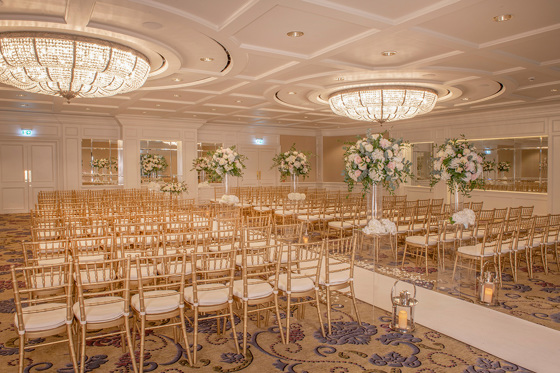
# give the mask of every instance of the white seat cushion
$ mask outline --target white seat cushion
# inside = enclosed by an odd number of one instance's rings
[[[65,262],[65,258],[63,257],[59,257],[57,258],[51,258],[39,259],[37,260],[37,264],[40,266],[45,266],[61,264]]]
[[[458,252],[473,256],[485,256],[483,257],[493,256],[494,254],[493,248],[485,247],[484,252],[485,253],[481,253],[482,249],[482,244],[481,243],[474,245],[462,246],[458,248]]]
[[[315,286],[313,281],[309,278],[298,278],[291,280],[291,291],[294,293],[301,292],[305,292],[314,289]],[[287,291],[288,287],[287,280],[287,274],[280,274],[278,281],[278,288],[283,291]]]
[[[349,269],[345,270],[336,272],[330,272],[329,279],[329,284],[332,285],[336,285],[344,283],[349,281],[350,277],[350,273]],[[326,284],[326,276],[324,272],[325,271],[322,271],[319,278],[319,282],[322,286]]]
[[[284,216],[290,216],[294,214],[295,213],[291,210],[287,210],[279,209],[280,210],[275,210],[274,213],[275,215]]]
[[[171,290],[153,290],[155,291],[144,292],[144,305],[146,314],[159,314],[173,311],[179,308],[180,295],[177,291]],[[140,297],[138,293],[131,297],[131,305],[135,310],[140,311]]]
[[[256,206],[252,208],[256,211],[264,212],[272,210],[271,209],[270,207],[264,206]]]
[[[317,221],[321,218],[317,215],[301,215],[297,217],[298,220],[303,221]]]
[[[214,284],[204,284],[197,286],[198,304],[201,306],[217,305],[227,303],[229,299],[229,289],[226,285]],[[193,294],[193,286],[184,289],[184,295],[185,299],[188,303],[192,304],[194,303]]]
[[[31,332],[49,330],[57,328],[65,324],[66,322],[66,304],[62,303],[46,303],[44,304],[36,305],[23,308],[23,319],[24,327],[27,332]],[[17,314],[14,315],[16,328],[19,326]],[[42,312],[35,312],[40,311]]]
[[[80,263],[84,263],[98,261],[103,261],[106,259],[106,255],[104,254],[94,254],[88,255],[90,254],[86,254],[84,255],[78,255],[78,259]]]
[[[273,289],[271,285],[260,281],[255,279],[247,279],[248,287],[248,299],[254,299],[265,298],[273,293]],[[243,298],[244,294],[243,284],[243,280],[236,280],[233,284],[233,295],[239,298]]]
[[[352,223],[344,221],[343,222],[339,221],[332,221],[328,223],[328,225],[329,227],[339,229],[348,229],[354,227],[354,226]]]
[[[192,273],[192,264],[190,263],[185,263],[185,266],[183,271],[183,263],[181,262],[172,262],[167,264],[167,269],[165,270],[169,271],[169,274],[178,274],[180,275],[184,270],[186,276]],[[158,274],[164,274],[164,270],[163,263],[161,263],[156,266]]]
[[[89,323],[94,323],[107,322],[119,319],[125,315],[124,304],[124,299],[116,296],[104,296],[106,297],[89,298],[84,300],[85,312],[85,321]],[[80,320],[81,320],[80,302],[76,302],[73,306],[74,315]]]
[[[426,243],[426,236],[407,236],[405,240],[407,243],[415,245],[425,245]],[[429,236],[428,241],[428,245],[433,246],[437,245],[437,241],[435,236]]]
[[[247,264],[250,266],[261,265],[265,263],[265,261],[263,257],[258,255],[248,255],[247,258]],[[243,256],[241,255],[236,255],[236,266],[241,267],[243,266]]]

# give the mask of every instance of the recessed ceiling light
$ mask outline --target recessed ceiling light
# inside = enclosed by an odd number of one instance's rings
[[[300,31],[291,31],[287,33],[287,36],[292,37],[302,37],[304,34],[304,32]]]
[[[382,54],[380,55],[385,56],[393,56],[398,53],[395,51],[384,51],[380,53]]]
[[[511,20],[513,16],[510,14],[503,14],[505,15],[501,15],[493,17],[493,20],[496,22],[502,22],[506,21]]]
[[[159,107],[161,106],[161,104],[157,104],[154,106]]]
[[[175,97],[181,97],[181,95],[177,94],[172,95]]]
[[[304,116],[304,119],[308,119],[308,117],[306,116]]]
[[[554,88],[549,91],[553,92],[558,92],[558,89]]]
[[[193,117],[197,117],[197,115],[195,114],[193,114]]]
[[[461,99],[464,101],[468,101],[470,99],[467,97]]]
[[[21,104],[22,107],[26,107],[29,105],[27,104]]]
[[[336,81],[343,81],[346,79],[343,77],[337,77],[333,79]]]
[[[20,94],[15,95],[18,97],[23,97],[26,95],[20,93]]]
[[[86,111],[90,111],[92,109],[89,108],[85,108]]]
[[[297,92],[291,91],[288,92],[289,95],[293,95],[297,94]]]
[[[214,60],[214,58],[210,57],[203,57],[199,59],[203,62],[210,62]]]
[[[534,81],[537,79],[534,77],[529,77],[528,80],[530,81]]]
[[[243,101],[241,100],[236,100],[236,103],[240,103]]]
[[[173,81],[178,82],[182,81],[182,79],[180,78],[173,78]]]
[[[148,112],[143,111],[145,112],[142,112],[142,114],[146,114]]]
[[[216,108],[213,108],[210,110],[215,111],[216,111]]]

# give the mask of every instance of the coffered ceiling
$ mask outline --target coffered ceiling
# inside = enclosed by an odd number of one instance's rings
[[[0,0],[0,31],[47,30],[93,36],[119,42],[143,52],[150,60],[152,72],[145,85],[140,90],[123,95],[96,99],[75,99],[68,105],[63,98],[22,92],[9,86],[0,86],[0,110],[29,112],[115,116],[123,115],[184,120],[197,119],[209,124],[227,124],[316,129],[351,126],[359,123],[332,114],[326,100],[331,92],[353,86],[386,83],[407,83],[435,88],[440,96],[435,110],[427,116],[450,112],[458,113],[491,108],[560,102],[560,0],[210,0]],[[492,17],[511,14],[511,20],[497,23]],[[289,37],[289,31],[302,31],[303,37]],[[383,51],[396,51],[394,56],[382,56]]]

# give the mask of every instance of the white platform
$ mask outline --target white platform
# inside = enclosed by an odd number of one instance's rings
[[[539,373],[560,372],[560,332],[486,307],[470,303],[456,298],[423,288],[417,287],[417,297],[419,303],[416,309],[416,322],[510,362]],[[391,311],[390,291],[396,279],[355,266],[355,274],[356,294],[359,299],[385,310]]]

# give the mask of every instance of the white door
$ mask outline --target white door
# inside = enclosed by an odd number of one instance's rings
[[[24,213],[32,209],[37,201],[37,196],[40,191],[51,191],[56,189],[57,183],[56,152],[56,143],[42,142],[19,143],[0,143],[0,213]]]
[[[247,146],[239,146],[239,152],[247,157],[245,161],[246,168],[243,173],[242,186],[271,186],[276,184],[276,176],[277,172],[275,169],[271,169],[272,163],[272,159],[276,152],[276,148],[270,148],[258,146]]]

